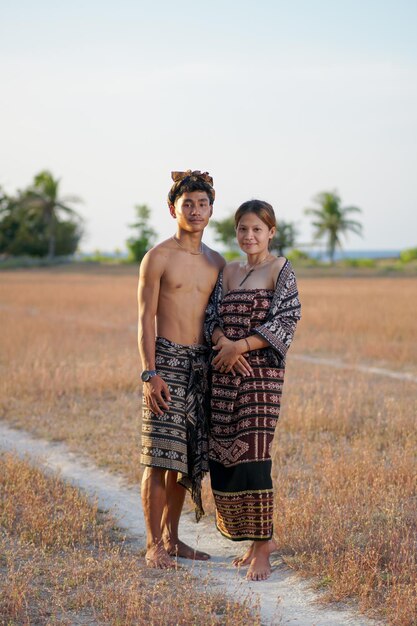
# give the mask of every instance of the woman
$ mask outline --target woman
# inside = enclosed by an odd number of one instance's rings
[[[251,200],[241,205],[235,215],[236,232],[239,246],[246,255],[246,262],[234,261],[226,266],[213,294],[207,311],[206,336],[217,353],[213,361],[210,439],[210,475],[216,507],[216,526],[222,534],[234,541],[252,540],[251,546],[243,556],[234,560],[236,566],[249,565],[247,578],[251,580],[265,580],[271,573],[270,554],[278,548],[273,538],[273,495],[271,473],[271,449],[275,427],[279,416],[280,402],[284,378],[285,356],[292,340],[297,322],[300,318],[300,306],[294,272],[288,259],[270,254],[269,245],[276,231],[275,215],[272,206],[263,201]],[[242,355],[247,359],[251,373],[244,376],[237,374],[234,368],[238,361],[242,362]]]

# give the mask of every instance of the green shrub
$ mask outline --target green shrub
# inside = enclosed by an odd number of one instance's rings
[[[303,261],[310,261],[312,260],[310,256],[305,252],[302,251],[298,249],[293,249],[287,254],[287,258],[292,262]]]
[[[341,264],[345,267],[371,268],[375,268],[376,267],[376,263],[374,259],[364,258],[359,258],[357,259],[345,259],[341,261]]]
[[[291,263],[296,266],[305,268],[312,267],[318,267],[324,265],[322,261],[312,257],[307,253],[301,250],[294,248],[287,253],[286,256]]]
[[[246,260],[239,251],[229,250],[225,252],[224,251],[223,255],[227,262],[229,262],[237,260],[241,258],[243,262],[244,261]]]
[[[417,260],[417,247],[413,248],[409,248],[404,250],[400,253],[400,258],[403,263],[408,263]]]

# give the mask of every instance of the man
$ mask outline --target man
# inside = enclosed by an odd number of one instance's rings
[[[212,213],[215,194],[212,178],[206,173],[188,171],[171,173],[174,182],[168,196],[168,204],[171,215],[177,222],[176,234],[153,248],[145,256],[141,264],[138,289],[139,321],[138,341],[142,367],[144,413],[143,417],[141,462],[146,466],[143,476],[141,492],[147,532],[146,561],[150,568],[170,568],[176,566],[170,556],[207,560],[210,555],[195,550],[178,539],[178,526],[185,495],[185,487],[190,491],[195,504],[197,521],[203,513],[201,498],[201,480],[208,467],[207,431],[205,409],[208,367],[208,348],[203,345],[203,326],[205,310],[219,274],[225,263],[222,257],[202,243],[202,235]]]

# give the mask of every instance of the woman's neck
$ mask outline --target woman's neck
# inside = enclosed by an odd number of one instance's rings
[[[263,251],[256,254],[247,254],[247,260],[246,264],[248,268],[257,266],[267,260],[270,255],[269,251],[268,250],[264,251]]]

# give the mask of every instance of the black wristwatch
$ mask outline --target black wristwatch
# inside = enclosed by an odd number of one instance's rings
[[[143,370],[141,374],[141,380],[144,382],[148,382],[153,376],[157,375],[157,374],[156,370]]]

